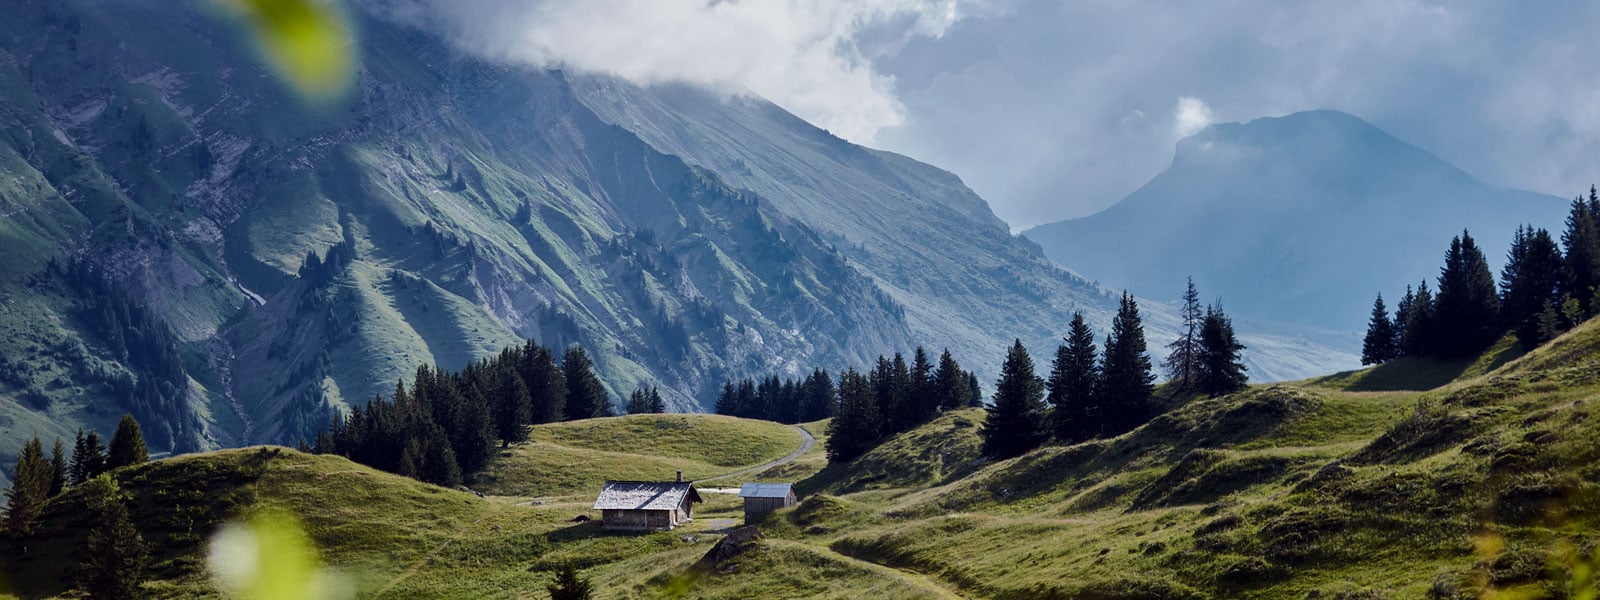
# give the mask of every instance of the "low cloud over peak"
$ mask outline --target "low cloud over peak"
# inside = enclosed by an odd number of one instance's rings
[[[640,84],[682,82],[702,85],[729,94],[756,93],[849,140],[870,143],[881,128],[903,124],[906,110],[894,94],[894,79],[878,71],[864,47],[891,48],[914,36],[939,36],[963,14],[955,0],[365,0],[361,4],[381,15],[440,34],[466,50],[495,60],[613,74]]]

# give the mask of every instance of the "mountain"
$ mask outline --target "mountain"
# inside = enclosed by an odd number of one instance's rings
[[[5,464],[28,435],[71,440],[77,426],[108,433],[123,411],[139,417],[156,452],[308,439],[334,415],[379,394],[423,364],[455,369],[529,337],[555,348],[585,346],[614,398],[643,385],[657,385],[675,410],[701,410],[728,377],[864,364],[882,352],[948,346],[987,380],[1012,336],[1041,349],[1053,344],[1076,308],[1108,324],[1113,294],[1056,266],[1006,227],[956,176],[906,158],[849,144],[762,100],[721,98],[686,88],[640,88],[613,79],[491,63],[457,51],[440,39],[355,11],[361,67],[349,97],[333,103],[308,103],[288,92],[260,62],[244,34],[219,16],[152,0],[18,0],[0,27],[0,240],[9,255],[0,268],[0,456]],[[1304,376],[1349,358],[1313,341],[1256,333],[1258,377]],[[1154,342],[1176,330],[1170,308],[1146,307]]]
[[[1095,284],[1047,259],[1038,246],[1010,233],[1009,226],[993,214],[987,203],[953,174],[903,156],[853,145],[809,124],[768,101],[752,96],[725,96],[687,85],[634,86],[604,76],[576,76],[575,92],[600,118],[633,132],[659,150],[713,171],[733,185],[755,191],[776,210],[808,224],[904,308],[907,324],[920,344],[953,349],[964,363],[977,367],[985,382],[992,381],[1005,348],[1014,337],[1043,353],[1059,343],[1073,312],[1082,310],[1092,325],[1107,328],[1116,309],[1116,291]],[[1246,359],[1258,381],[1294,379],[1354,366],[1357,358],[1344,336],[1298,326],[1266,325],[1242,319],[1239,326],[1247,346]],[[1147,302],[1142,306],[1154,348],[1176,336],[1178,318],[1171,306]],[[1166,285],[1181,288],[1182,276]]]
[[[1321,109],[1238,124],[1217,124],[1179,142],[1171,166],[1119,203],[1091,216],[1038,226],[1023,233],[1055,260],[1099,281],[1156,298],[1175,298],[1183,289],[1172,283],[1192,274],[1204,295],[1221,298],[1231,312],[1256,319],[1340,330],[1362,330],[1376,293],[1382,292],[1392,308],[1406,285],[1435,279],[1450,238],[1466,228],[1486,250],[1497,273],[1517,224],[1531,223],[1559,233],[1567,203],[1555,197],[1493,187],[1349,114]]]

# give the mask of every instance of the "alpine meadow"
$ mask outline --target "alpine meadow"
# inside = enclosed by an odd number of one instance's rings
[[[1600,62],[1588,49],[1600,9],[1574,5],[1503,7],[1444,2],[1097,4],[993,0],[7,0],[0,34],[0,599],[925,599],[1069,600],[1600,599],[1600,131],[1589,114]]]

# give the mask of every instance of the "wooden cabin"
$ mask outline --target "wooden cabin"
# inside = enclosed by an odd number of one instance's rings
[[[693,510],[692,503],[703,502],[692,482],[683,481],[681,471],[676,482],[606,481],[593,507],[602,514],[602,528],[613,530],[670,530],[683,523],[692,520]]]
[[[770,513],[779,509],[795,505],[798,500],[791,483],[746,483],[741,487],[740,495],[744,503],[745,522],[748,524],[757,522]]]

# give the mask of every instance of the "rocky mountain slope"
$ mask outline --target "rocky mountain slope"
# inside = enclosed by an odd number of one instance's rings
[[[153,0],[67,1],[20,0],[0,25],[0,243],[8,252],[0,276],[0,462],[30,435],[69,440],[78,425],[107,432],[125,410],[146,422],[156,452],[308,438],[336,412],[391,388],[420,364],[454,368],[527,337],[556,348],[582,344],[614,395],[657,384],[675,410],[699,410],[725,378],[818,366],[838,368],[913,345],[948,346],[987,379],[1006,339],[1017,336],[1040,348],[1052,344],[1075,308],[1108,322],[1110,294],[1055,266],[1008,230],[956,177],[912,160],[848,144],[760,100],[728,100],[671,88],[644,90],[611,80],[494,64],[463,55],[430,36],[356,13],[361,69],[347,99],[310,103],[290,94],[259,62],[243,34],[217,15]],[[1303,376],[1349,357],[1296,337],[1246,336],[1259,377]],[[1173,330],[1171,310],[1147,308],[1153,338]]]
[[[1219,296],[1235,315],[1340,330],[1363,329],[1375,293],[1385,292],[1392,305],[1405,286],[1436,275],[1449,239],[1468,228],[1498,269],[1517,224],[1530,223],[1559,232],[1566,205],[1561,199],[1525,192],[1495,188],[1351,115],[1333,111],[1312,111],[1236,124],[1218,124],[1179,142],[1171,167],[1116,205],[1092,216],[1039,226],[1024,232],[1054,259],[1110,286],[1127,286],[1136,293],[1167,300],[1182,292],[1170,282],[1192,274],[1205,294]]]

